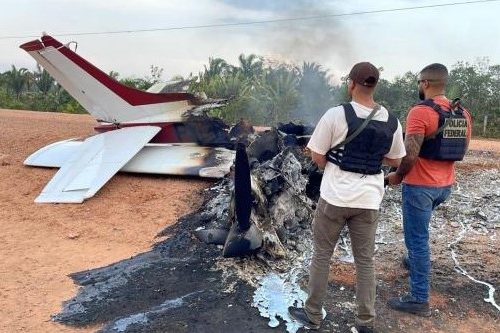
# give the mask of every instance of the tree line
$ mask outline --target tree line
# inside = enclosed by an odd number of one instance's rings
[[[232,65],[222,58],[209,58],[208,63],[197,75],[190,74],[188,77],[176,76],[171,79],[187,82],[188,90],[193,93],[205,93],[208,98],[222,98],[231,100],[227,106],[214,110],[212,115],[220,117],[232,124],[242,118],[259,125],[272,125],[282,122],[297,121],[313,125],[329,107],[348,101],[345,78],[341,78],[340,83],[334,83],[330,74],[319,64],[312,62],[304,62],[300,65],[292,65],[267,59],[253,54],[246,56],[241,54],[236,65]],[[487,57],[471,63],[459,61],[450,68],[450,77],[446,92],[449,98],[461,97],[464,106],[471,111],[474,121],[474,135],[500,138],[500,65],[491,65]],[[73,113],[85,113],[84,109],[43,69],[39,67],[32,71],[12,65],[11,69],[0,74],[0,108],[19,109]],[[417,74],[410,71],[391,80],[381,79],[377,86],[375,99],[395,114],[403,121],[409,108],[418,101],[417,82]],[[151,65],[149,75],[142,78],[121,78],[117,72],[112,71],[109,76],[129,86],[145,90],[162,80],[163,69]]]

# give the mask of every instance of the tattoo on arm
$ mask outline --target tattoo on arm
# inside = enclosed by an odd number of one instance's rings
[[[396,172],[398,175],[403,176],[407,174],[411,170],[417,159],[424,139],[424,134],[407,134],[405,138],[405,142],[406,156],[402,159],[401,163]]]

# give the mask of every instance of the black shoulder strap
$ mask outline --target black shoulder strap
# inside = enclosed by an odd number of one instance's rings
[[[427,106],[432,108],[436,111],[439,112],[441,109],[442,108],[431,99],[427,99],[417,104],[418,105],[422,105]]]
[[[442,115],[446,117],[446,113],[442,110],[441,106],[436,103],[431,99],[427,99],[418,104],[418,105],[422,105],[430,107],[434,110],[440,115]],[[433,139],[443,131],[447,125],[445,121],[441,127],[440,127],[434,132],[425,137],[424,136],[424,141],[428,140]]]
[[[341,142],[332,148],[331,151],[343,146],[347,144],[352,141],[355,137],[357,137],[362,130],[367,126],[369,122],[374,116],[381,107],[377,103],[369,115],[363,122],[351,135]],[[346,103],[341,105],[343,106],[346,114],[346,120],[349,121],[348,117],[349,117],[348,113],[354,113],[355,116],[355,112],[351,104],[352,103]]]
[[[350,124],[356,121],[358,118],[354,109],[351,103],[344,103],[342,104],[341,104],[343,108],[347,123]]]
[[[392,112],[388,111],[388,124],[389,128],[393,134],[397,129],[398,127],[398,119]]]

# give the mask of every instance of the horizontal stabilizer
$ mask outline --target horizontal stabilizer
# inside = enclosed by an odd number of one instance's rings
[[[28,166],[49,167],[62,167],[63,164],[71,158],[73,154],[78,153],[80,148],[83,143],[82,141],[75,141],[78,139],[76,138],[66,140],[53,143],[41,148],[26,158],[23,164]]]
[[[114,175],[128,162],[160,131],[160,127],[148,126],[138,126],[125,128],[100,134],[87,139],[71,153],[60,169],[45,187],[34,202],[40,203],[80,203],[91,197]]]

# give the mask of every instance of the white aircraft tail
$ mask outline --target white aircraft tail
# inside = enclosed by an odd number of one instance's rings
[[[182,121],[182,114],[193,107],[190,102],[195,97],[187,93],[152,93],[143,91],[126,86],[117,81],[52,37],[44,34],[40,40],[34,40],[19,46],[26,51],[71,95],[92,115],[99,121],[113,123],[128,123],[175,122]]]

